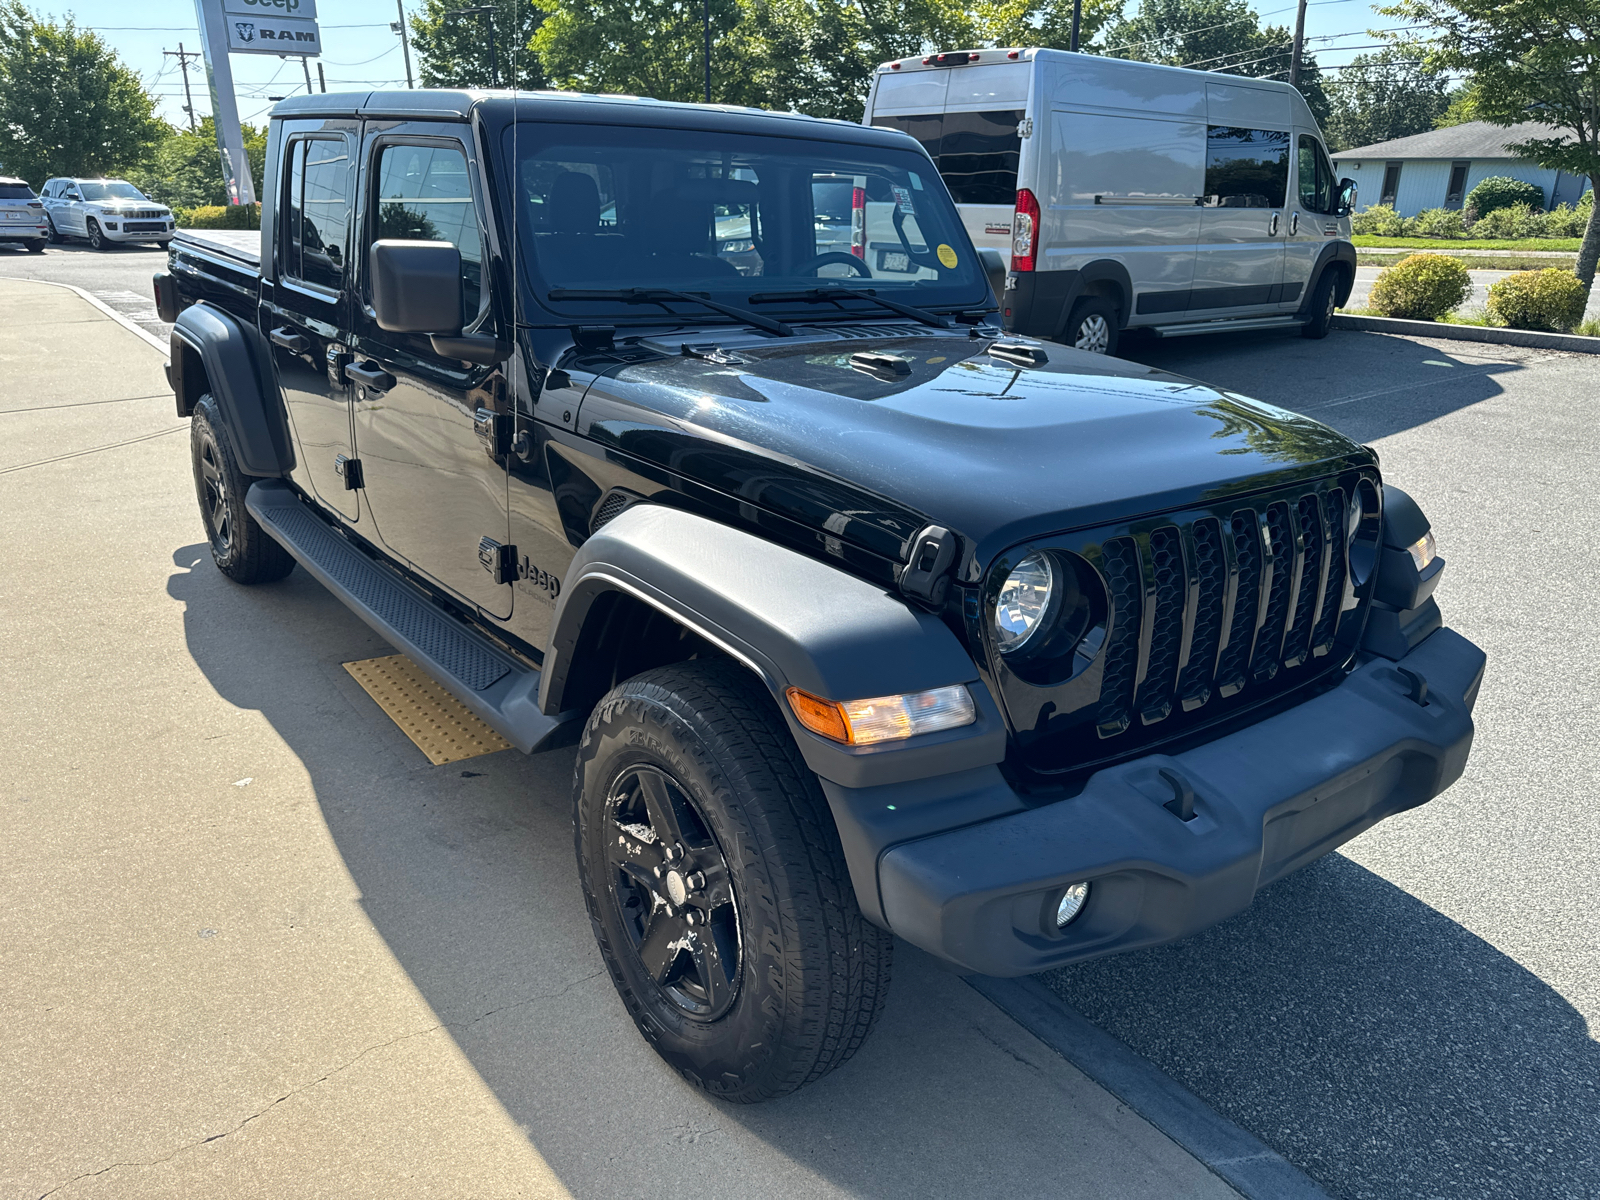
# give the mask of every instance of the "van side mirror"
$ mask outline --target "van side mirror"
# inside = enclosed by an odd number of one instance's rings
[[[1341,217],[1350,215],[1354,210],[1357,200],[1358,188],[1356,183],[1352,178],[1346,177],[1340,180],[1336,214]]]
[[[370,253],[371,302],[380,328],[389,332],[456,336],[462,328],[462,285],[460,253],[456,246],[450,242],[383,239],[373,243]]]

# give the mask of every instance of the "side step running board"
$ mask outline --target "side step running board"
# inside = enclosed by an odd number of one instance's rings
[[[425,594],[373,562],[312,513],[286,484],[275,479],[253,483],[246,498],[247,508],[264,530],[351,610],[517,748],[529,753],[574,743],[582,729],[577,713],[547,716],[538,707],[540,672],[520,663],[439,609]]]
[[[1206,333],[1295,328],[1306,323],[1301,317],[1291,315],[1253,318],[1219,319],[1192,323],[1150,327],[1159,336],[1165,338],[1187,336]]]

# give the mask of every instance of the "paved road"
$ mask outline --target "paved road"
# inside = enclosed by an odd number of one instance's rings
[[[1481,310],[1486,306],[1489,287],[1513,272],[1493,270],[1471,270],[1472,291],[1460,310],[1471,313]],[[1348,308],[1364,308],[1372,286],[1384,268],[1369,266],[1358,267],[1355,284],[1347,304]],[[1600,286],[1592,290],[1586,311],[1586,317],[1600,317]],[[1558,266],[1567,264],[1551,263]]]
[[[43,255],[35,255],[11,244],[0,244],[0,278],[35,279],[74,285],[87,291],[164,341],[172,328],[158,319],[150,279],[166,263],[166,249],[141,245],[120,246],[110,251],[96,252],[83,243],[69,242],[47,248]]]
[[[1324,341],[1239,335],[1129,345],[1128,355],[1315,416],[1379,448],[1386,477],[1408,489],[1432,519],[1447,567],[1438,595],[1446,620],[1489,652],[1476,744],[1466,777],[1431,804],[1382,824],[1330,857],[1275,885],[1247,913],[1187,942],[1057,972],[1048,981],[1060,995],[1344,1198],[1600,1197],[1600,938],[1600,821],[1597,816],[1600,627],[1594,599],[1600,587],[1600,434],[1595,419],[1600,357],[1339,331]]]

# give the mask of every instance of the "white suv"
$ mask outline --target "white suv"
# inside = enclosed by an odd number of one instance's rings
[[[171,210],[151,200],[130,183],[121,180],[62,178],[48,180],[40,194],[50,225],[51,241],[60,241],[67,237],[83,237],[98,251],[124,242],[154,242],[164,247],[171,240],[175,226]]]
[[[21,242],[32,253],[42,252],[46,244],[48,228],[42,204],[26,181],[17,178],[0,176],[0,242]]]

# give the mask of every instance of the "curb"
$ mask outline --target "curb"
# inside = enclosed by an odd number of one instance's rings
[[[113,309],[89,292],[77,286],[57,281],[18,277],[13,281],[59,287],[75,293],[102,313],[140,338],[147,344],[164,355],[170,352],[169,346],[127,317]]]
[[[1600,355],[1600,337],[1521,330],[1336,313],[1331,320],[1331,328],[1517,346]]]
[[[1067,1006],[1038,980],[967,976],[965,982],[1184,1149],[1249,1200],[1331,1200],[1327,1193],[1314,1181],[1250,1133],[1226,1119],[1147,1060]]]

